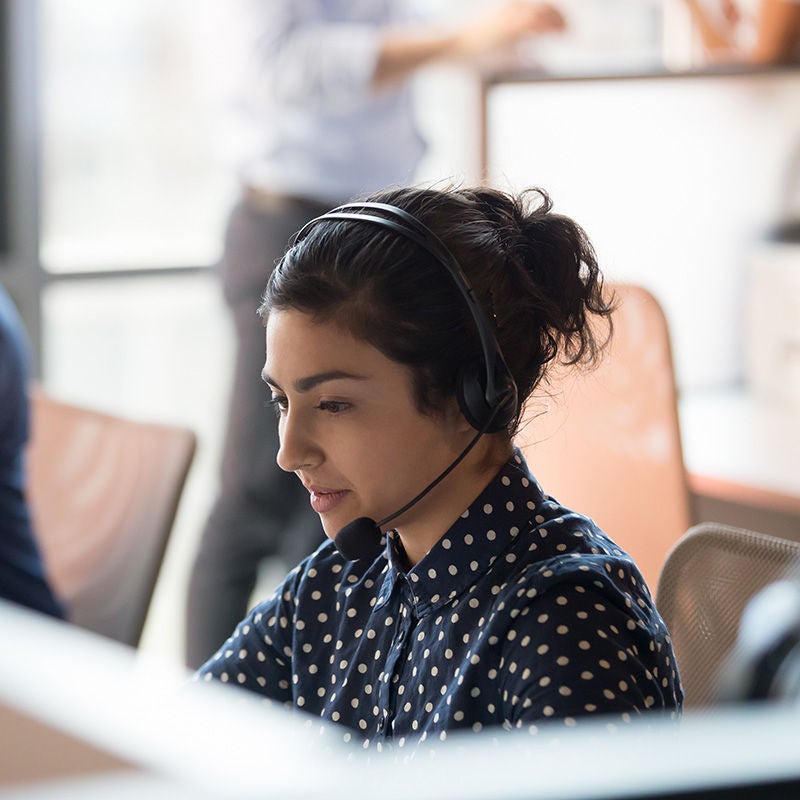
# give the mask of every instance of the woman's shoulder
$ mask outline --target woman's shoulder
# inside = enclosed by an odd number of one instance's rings
[[[518,547],[527,556],[518,563],[520,580],[535,586],[540,593],[568,584],[583,586],[588,593],[609,596],[628,607],[651,608],[653,603],[650,591],[633,558],[606,533],[592,518],[565,507],[552,497],[548,496],[537,509]]]
[[[587,581],[591,573],[599,583],[620,582],[641,592],[644,581],[632,558],[589,516],[568,507],[546,492],[530,469],[521,451],[515,448],[514,454],[492,482],[448,533],[448,539],[455,543],[463,540],[497,566],[498,560],[507,566],[498,569],[511,581],[537,576],[539,582]]]

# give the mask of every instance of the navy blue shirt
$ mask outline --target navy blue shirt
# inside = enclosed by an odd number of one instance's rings
[[[27,345],[22,324],[10,299],[0,286],[0,598],[13,601],[54,616],[63,616],[63,611],[46,581],[41,557],[32,532],[29,512],[25,497],[24,449],[28,439],[29,427],[29,411],[27,389]]]
[[[497,727],[535,730],[543,720],[560,719],[569,725],[588,715],[615,714],[624,720],[653,708],[677,712],[682,702],[682,691],[670,639],[642,577],[632,560],[588,519],[565,508],[543,493],[518,451],[484,491],[420,562],[406,572],[401,542],[394,532],[388,534],[385,549],[374,561],[348,562],[329,541],[293,570],[271,598],[253,609],[215,656],[200,669],[199,676],[233,684],[347,727],[346,740],[357,734],[365,744],[443,739],[451,729]]]

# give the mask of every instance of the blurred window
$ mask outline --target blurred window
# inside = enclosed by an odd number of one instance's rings
[[[182,660],[181,631],[186,578],[198,535],[216,493],[217,471],[234,344],[219,285],[209,269],[220,257],[226,216],[237,192],[234,159],[239,146],[230,103],[238,68],[233,38],[241,18],[230,0],[39,0],[36,27],[39,58],[37,79],[41,118],[41,159],[37,164],[39,193],[38,258],[46,274],[41,293],[41,371],[44,384],[56,397],[127,417],[186,425],[198,433],[200,446],[186,488],[144,634],[143,645]]]
[[[53,273],[205,265],[218,257],[225,213],[233,198],[233,171],[225,156],[232,151],[226,103],[232,72],[227,30],[224,0],[42,0],[40,6],[40,79],[42,108],[41,221],[40,260],[45,269]]]

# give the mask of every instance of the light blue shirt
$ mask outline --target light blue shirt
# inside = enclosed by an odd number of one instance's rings
[[[415,124],[410,86],[406,83],[379,92],[372,89],[371,81],[379,54],[381,31],[385,25],[404,24],[413,14],[404,2],[381,0],[259,0],[254,4],[257,35],[243,107],[254,148],[242,169],[243,182],[267,191],[333,202],[365,194],[392,185],[410,182],[426,147]]]

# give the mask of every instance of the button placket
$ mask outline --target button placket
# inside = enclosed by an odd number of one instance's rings
[[[396,671],[407,651],[412,624],[412,616],[409,603],[405,597],[399,597],[396,610],[395,629],[388,655],[386,660],[382,677],[379,683],[379,707],[383,709],[383,713],[378,725],[378,733],[383,737],[391,736],[392,725],[395,715],[395,708],[397,693]],[[407,591],[406,587],[401,584],[400,595],[405,595]]]

